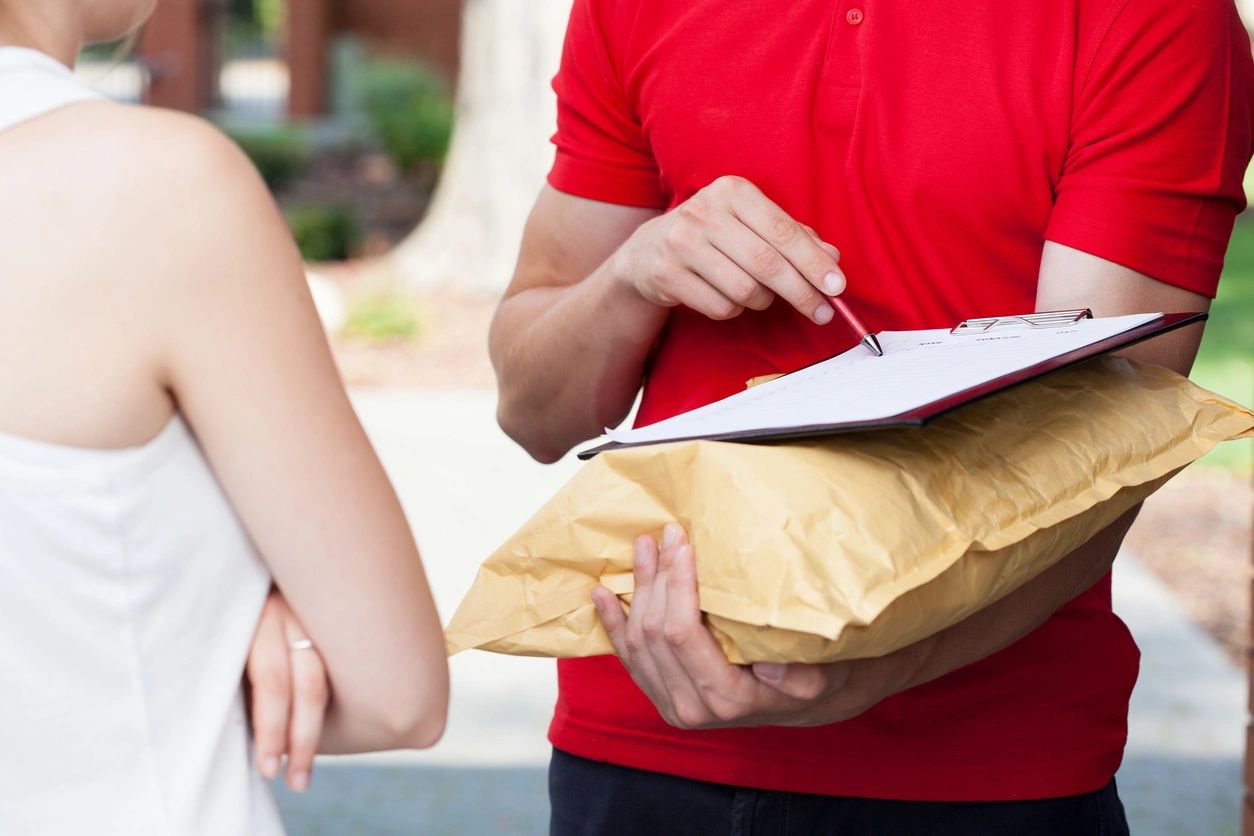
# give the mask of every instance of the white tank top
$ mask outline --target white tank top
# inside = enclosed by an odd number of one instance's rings
[[[99,450],[61,446],[0,434],[0,834],[59,836],[224,834],[279,835],[283,831],[267,784],[255,770],[241,692],[242,670],[270,579],[184,422],[177,415],[155,439],[137,449]],[[0,46],[0,131],[65,105],[96,98],[70,71],[43,53]]]

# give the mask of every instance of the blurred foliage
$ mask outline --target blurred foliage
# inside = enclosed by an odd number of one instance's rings
[[[237,58],[275,55],[282,41],[286,10],[286,0],[231,0],[226,21],[225,44],[227,58]]]
[[[313,157],[308,137],[305,132],[293,126],[278,125],[261,129],[245,130],[227,130],[231,137],[251,160],[271,190],[277,190],[305,171]]]
[[[253,4],[255,19],[262,33],[265,37],[276,41],[282,38],[286,11],[284,0],[254,0]]]
[[[361,235],[360,226],[352,209],[344,205],[320,205],[306,204],[289,207],[285,213],[288,225],[304,260],[308,262],[343,260],[351,256],[358,245]]]
[[[416,304],[411,298],[392,293],[382,293],[361,298],[351,305],[343,332],[347,336],[363,338],[378,341],[403,341],[415,339],[420,331],[420,320]]]
[[[356,71],[357,100],[370,130],[389,156],[401,171],[409,171],[420,162],[441,165],[448,150],[454,116],[454,106],[440,77],[422,64],[386,58],[368,60]]]
[[[1218,295],[1211,308],[1202,343],[1191,377],[1200,385],[1247,406],[1254,406],[1254,219],[1240,218],[1236,224],[1228,251]],[[1203,464],[1245,471],[1254,466],[1254,440],[1224,443],[1202,460]]]

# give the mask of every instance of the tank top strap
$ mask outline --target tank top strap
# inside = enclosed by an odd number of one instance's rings
[[[45,53],[22,47],[0,46],[0,131],[68,105],[83,101],[100,100],[104,98],[73,74],[71,70]]]

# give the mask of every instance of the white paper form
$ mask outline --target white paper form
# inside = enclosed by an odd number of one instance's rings
[[[1053,328],[1009,327],[981,332],[952,334],[949,330],[887,331],[877,334],[885,353],[879,358],[860,346],[830,359],[683,414],[634,430],[607,430],[605,439],[623,443],[656,442],[749,432],[866,422],[890,418],[1100,341],[1161,317],[1161,312],[1116,317],[1088,319]]]

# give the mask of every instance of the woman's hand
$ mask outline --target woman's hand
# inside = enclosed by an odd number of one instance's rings
[[[929,651],[926,641],[881,658],[819,665],[758,663],[748,667],[730,664],[704,624],[699,606],[694,554],[680,525],[667,525],[660,551],[650,536],[637,539],[634,570],[635,587],[628,615],[610,590],[598,586],[592,593],[598,612],[622,663],[669,724],[685,729],[773,725],[810,726],[838,722],[856,716],[907,685]]]
[[[327,674],[318,650],[309,643],[305,631],[279,591],[272,589],[264,606],[247,661],[246,680],[256,762],[264,777],[270,780],[279,774],[283,754],[287,756],[286,783],[293,791],[302,792],[309,786],[314,756],[318,748],[329,697]]]

